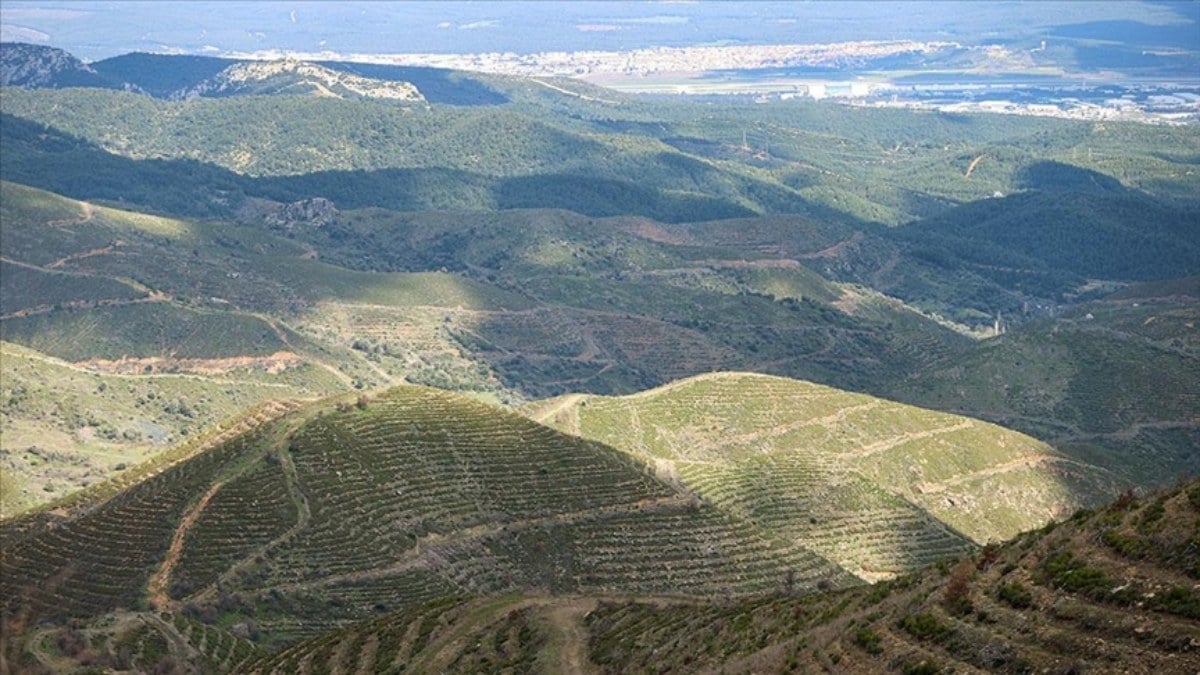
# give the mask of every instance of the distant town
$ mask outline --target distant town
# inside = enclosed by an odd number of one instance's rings
[[[1046,116],[1092,120],[1125,120],[1149,123],[1184,124],[1200,121],[1200,75],[1190,81],[1164,82],[1075,76],[1041,59],[1046,43],[1025,50],[997,45],[971,46],[949,41],[892,40],[809,44],[658,47],[624,51],[542,52],[528,55],[508,52],[469,54],[408,53],[383,54],[324,52],[303,53],[269,50],[228,54],[235,58],[266,59],[340,60],[406,66],[432,67],[536,78],[570,77],[628,93],[749,97],[761,103],[802,98],[831,100],[851,105],[935,110],[945,112],[984,112]]]

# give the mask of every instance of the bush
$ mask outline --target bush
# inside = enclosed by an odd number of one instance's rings
[[[863,627],[858,630],[854,637],[854,643],[860,647],[869,654],[876,655],[882,653],[881,637],[869,627]]]
[[[1033,598],[1032,594],[1024,585],[1019,582],[1013,582],[1000,585],[997,591],[998,598],[1016,609],[1027,609],[1033,606]]]
[[[943,623],[935,616],[929,613],[919,613],[906,616],[901,620],[900,625],[905,631],[919,640],[926,640],[938,643],[943,642],[953,634],[953,629]]]

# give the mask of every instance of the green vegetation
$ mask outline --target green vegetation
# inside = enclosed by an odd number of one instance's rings
[[[88,370],[3,341],[0,345],[0,376],[3,380],[0,420],[4,428],[0,461],[5,481],[3,515],[7,517],[29,505],[50,500],[101,482],[149,459],[173,445],[195,438],[256,406],[275,399],[313,398],[339,389],[340,384],[326,372],[307,365],[274,374],[253,368],[205,375],[172,373],[132,374]]]
[[[639,463],[605,446],[564,435],[515,414],[437,390],[404,386],[386,393],[308,405],[271,422],[265,415],[136,469],[120,484],[101,484],[57,505],[4,522],[4,616],[23,622],[101,617],[120,608],[173,609],[223,628],[252,621],[262,644],[281,645],[378,612],[415,605],[465,589],[478,593],[521,591],[723,594],[731,597],[789,586],[796,589],[849,585],[854,578],[801,544],[780,542],[750,522],[698,503],[649,475]],[[515,640],[530,639],[515,625]]]
[[[1172,580],[1184,571],[1179,559],[1152,562],[1120,556],[1094,546],[1099,531],[1116,521],[1134,523],[1145,521],[1151,503],[1163,504],[1164,541],[1180,546],[1193,533],[1197,513],[1186,493],[1200,489],[1193,483],[1144,504],[1081,514],[1050,532],[1028,534],[1011,543],[991,547],[961,561],[954,569],[968,570],[973,579],[964,594],[973,609],[965,613],[947,612],[943,602],[956,577],[931,568],[888,584],[887,593],[878,593],[879,586],[803,596],[780,593],[722,603],[663,598],[596,599],[573,597],[513,596],[478,599],[448,599],[351,625],[251,663],[251,673],[306,667],[445,669],[452,663],[468,671],[494,663],[534,663],[540,672],[560,672],[568,662],[606,672],[680,672],[744,668],[762,672],[817,671],[832,664],[847,672],[940,672],[971,669],[992,672],[1042,672],[1154,668],[1167,672],[1188,672],[1199,663],[1189,641],[1199,638],[1191,593]],[[1121,569],[1124,575],[1147,585],[1136,593],[1141,605],[1129,606],[1109,591],[1092,596],[1038,581],[1047,569],[1058,575],[1100,568]],[[547,661],[544,645],[557,644],[552,656],[574,653],[577,660]],[[375,653],[354,646],[379,644]],[[1147,593],[1151,585],[1165,590]]]
[[[706,375],[623,398],[570,395],[529,406],[529,416],[571,433],[619,448],[655,467],[658,472],[714,506],[746,518],[782,538],[803,543],[868,580],[907,571],[969,549],[969,543],[1002,540],[1116,492],[1110,476],[1102,469],[1068,459],[1029,437],[991,425],[808,383],[746,374]],[[1065,468],[1075,477],[1062,477]]]
[[[1000,116],[922,114],[799,103],[763,105],[573,96],[517,79],[415,71],[429,107],[274,95],[172,102],[99,89],[3,92],[0,280],[0,606],[4,662],[17,670],[90,668],[169,672],[714,671],[1078,672],[1086,669],[1196,672],[1199,487],[1119,502],[995,545],[1135,486],[1163,485],[1198,470],[1200,380],[1196,269],[1200,268],[1194,129]],[[140,82],[159,97],[225,63],[135,54],[97,65],[104,78]],[[402,79],[410,70],[363,66],[362,75]]]

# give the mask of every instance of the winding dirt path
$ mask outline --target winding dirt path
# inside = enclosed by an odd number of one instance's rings
[[[312,518],[310,504],[302,489],[298,474],[292,456],[286,449],[285,440],[291,437],[297,429],[310,419],[310,414],[301,414],[294,420],[275,431],[270,439],[265,442],[265,452],[270,452],[273,448],[278,450],[279,464],[289,495],[297,509],[296,521],[286,531],[257,549],[249,552],[238,561],[230,566],[212,583],[192,595],[189,599],[200,601],[211,599],[219,585],[234,578],[255,564],[256,559],[296,537],[308,527]]]
[[[49,227],[61,227],[89,222],[94,216],[94,207],[89,202],[83,201],[77,202],[81,211],[79,215],[73,218],[46,221],[45,225]]]
[[[560,93],[579,98],[582,100],[616,105],[620,105],[618,101],[593,97],[563,88],[536,78],[530,78],[530,81],[543,86]]]
[[[580,435],[578,410],[577,412],[577,404],[586,399],[588,395],[575,393],[562,396],[559,402],[552,406],[538,412],[530,417],[533,421],[544,424],[553,419],[561,412],[568,409],[571,413],[571,423],[567,425],[566,433]]]
[[[118,247],[122,245],[122,242],[117,242],[112,245],[92,249],[69,255],[51,262],[44,266],[47,270],[60,268],[67,263],[72,261],[95,256],[112,254]]]
[[[445,535],[433,533],[420,537],[413,546],[402,553],[385,566],[333,575],[307,581],[278,584],[257,590],[262,591],[276,590],[286,592],[315,589],[335,585],[361,582],[384,578],[415,569],[437,568],[440,548],[468,543],[506,532],[535,528],[550,524],[584,522],[607,519],[641,511],[678,510],[689,508],[693,501],[690,496],[677,494],[663,497],[651,498],[571,512],[518,520],[491,522],[459,530]],[[229,575],[237,568],[231,568]],[[248,558],[254,558],[253,552]]]
[[[986,156],[985,154],[981,154],[973,159],[970,163],[965,172],[965,178],[970,178],[972,174],[978,165]]]
[[[831,258],[837,257],[846,249],[856,245],[862,242],[864,238],[863,232],[855,231],[848,239],[840,241],[826,248],[813,252],[796,255],[796,259],[808,259]]]
[[[171,574],[181,558],[186,535],[201,515],[208,504],[226,482],[222,481],[213,484],[201,497],[197,503],[189,509],[174,532],[167,554],[161,566],[150,579],[147,587],[150,604],[160,610],[173,606],[168,593]]]

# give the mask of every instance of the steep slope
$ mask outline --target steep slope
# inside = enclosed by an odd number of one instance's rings
[[[119,88],[120,83],[112,81],[64,50],[46,46],[21,43],[0,43],[0,86],[9,87],[44,88],[85,87]]]
[[[640,394],[615,398],[573,395],[536,404],[525,410],[531,417],[565,431],[611,445],[654,464],[658,473],[706,502],[811,547],[867,580],[906,572],[969,546],[967,539],[980,543],[1002,540],[1067,514],[1085,504],[1115,493],[1113,477],[1101,468],[1074,460],[1029,437],[985,423],[799,381],[742,373],[721,373],[688,379]]]
[[[1075,279],[1143,280],[1172,278],[1200,269],[1200,211],[1156,201],[1148,195],[1131,190],[1096,192],[1034,190],[996,199],[975,201],[928,219],[908,224],[898,229],[898,235],[928,250],[927,256],[940,252],[989,275],[1017,277],[1019,284],[1046,294],[1061,290],[1050,284],[1045,289],[1037,287],[1046,270],[1058,270],[1074,275]]]
[[[122,490],[103,483],[55,507],[1,523],[4,619],[19,626],[101,617],[122,608],[152,608],[221,613],[223,625],[253,620],[267,644],[285,643],[373,613],[459,593],[546,592],[678,593],[701,596],[763,592],[787,583],[797,588],[852,585],[854,578],[801,544],[782,540],[749,522],[701,504],[648,474],[638,462],[610,448],[555,432],[515,414],[435,389],[403,387],[375,396],[309,405],[226,440],[201,441],[125,478]]]
[[[1099,512],[1081,512],[1064,524],[1029,533],[1005,545],[987,548],[953,565],[944,565],[876,586],[815,596],[775,595],[734,602],[527,597],[447,600],[353,625],[244,664],[243,672],[434,670],[442,672],[472,672],[510,668],[531,672],[841,672],[845,673],[1032,672],[1134,672],[1193,673],[1200,665],[1200,601],[1195,588],[1198,569],[1196,520],[1200,513],[1200,484],[1194,482],[1184,488],[1143,499],[1125,497]]]

